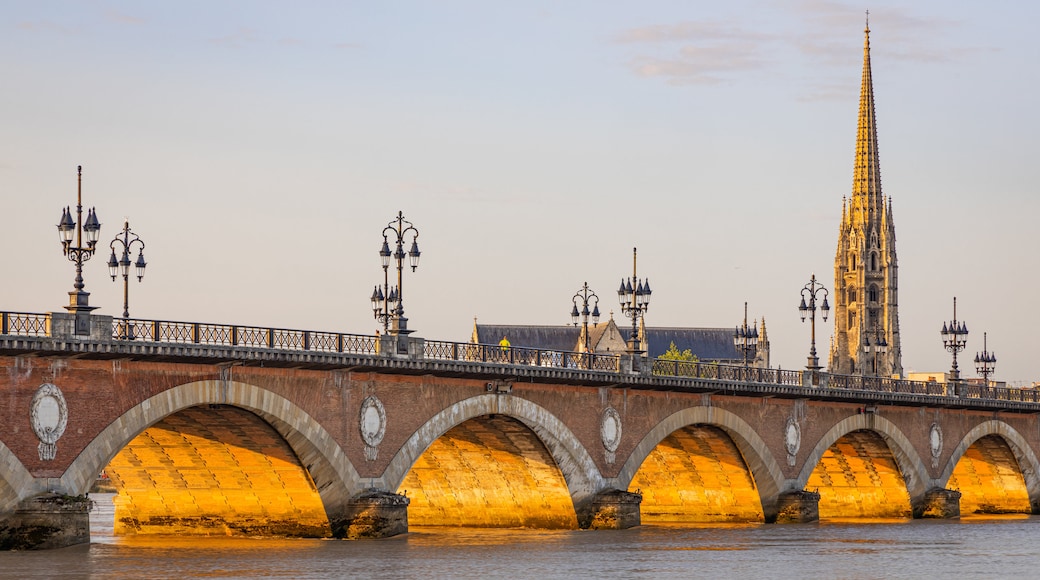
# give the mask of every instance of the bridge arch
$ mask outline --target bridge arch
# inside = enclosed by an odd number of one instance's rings
[[[101,431],[76,458],[60,479],[61,490],[72,495],[81,495],[89,490],[99,472],[140,433],[157,422],[179,411],[199,405],[214,404],[239,407],[253,412],[269,423],[285,440],[309,472],[330,518],[340,513],[346,501],[361,488],[358,473],[330,434],[315,420],[288,399],[257,386],[235,381],[208,380],[194,382],[174,387],[143,401],[123,414]]]
[[[567,485],[573,503],[576,509],[604,488],[604,480],[591,456],[574,434],[561,420],[544,408],[523,398],[501,394],[483,394],[460,401],[436,414],[418,429],[405,443],[391,461],[381,477],[384,488],[391,491],[398,489],[417,460],[436,440],[453,428],[469,420],[486,415],[500,415],[516,419],[532,430],[546,448],[560,470]]]
[[[797,489],[804,489],[811,475],[829,448],[841,438],[854,431],[865,430],[874,432],[881,436],[891,451],[902,476],[912,502],[922,497],[929,487],[928,471],[914,447],[904,433],[892,422],[874,413],[852,415],[836,424],[824,434],[806,458],[796,481]]]
[[[1020,471],[1025,483],[1031,509],[1036,514],[1040,509],[1040,462],[1027,441],[1019,432],[1005,422],[998,420],[988,420],[974,427],[964,436],[953,451],[939,479],[943,486],[947,487],[958,464],[965,455],[970,447],[984,437],[993,435],[1001,437],[1011,450],[1018,463]]]
[[[0,441],[0,513],[4,513],[13,509],[23,499],[35,493],[32,476],[19,459],[4,443]]]
[[[774,519],[776,514],[776,502],[784,482],[783,472],[762,438],[749,423],[730,411],[710,406],[698,406],[681,410],[665,418],[651,429],[635,447],[617,477],[618,487],[627,490],[642,465],[657,446],[669,435],[687,426],[701,424],[717,427],[726,433],[736,445],[753,477],[760,496],[763,511],[767,521]]]

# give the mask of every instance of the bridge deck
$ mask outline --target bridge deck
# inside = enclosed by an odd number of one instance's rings
[[[963,383],[947,384],[816,372],[758,368],[710,363],[647,359],[629,356],[552,351],[517,347],[436,341],[413,337],[375,336],[230,325],[91,317],[94,328],[102,330],[87,338],[62,331],[63,314],[36,314],[1,312],[0,317],[0,353],[13,356],[66,357],[97,359],[120,359],[197,364],[263,366],[321,370],[341,370],[462,377],[511,382],[549,383],[702,393],[722,393],[740,396],[789,398],[891,405],[964,408],[1025,413],[1040,413],[1040,393],[1032,389],[995,388]]]

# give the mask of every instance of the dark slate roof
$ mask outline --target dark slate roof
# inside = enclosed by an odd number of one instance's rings
[[[504,335],[512,346],[561,351],[575,351],[581,331],[578,327],[557,325],[553,326],[521,325],[496,325],[476,324],[478,342],[482,344],[498,344]]]
[[[733,343],[733,330],[726,328],[691,328],[669,327],[647,327],[646,331],[648,346],[644,345],[650,358],[656,358],[667,352],[673,341],[680,352],[688,349],[701,360],[705,361],[714,360],[742,360],[743,354],[737,350]],[[627,340],[631,333],[631,329],[620,329]]]
[[[644,345],[650,358],[656,358],[667,352],[673,341],[680,352],[688,349],[701,360],[742,361],[743,355],[733,344],[733,330],[728,328],[646,327],[648,346]],[[550,350],[571,351],[575,350],[581,329],[571,326],[497,325],[476,324],[479,342],[485,344],[497,344],[505,335],[513,346]],[[631,328],[618,328],[626,342],[631,334]]]

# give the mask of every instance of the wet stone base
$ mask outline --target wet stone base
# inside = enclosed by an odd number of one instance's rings
[[[126,517],[118,519],[115,528],[118,534],[216,536],[242,537],[326,538],[332,536],[329,527],[323,523],[306,524],[296,521],[268,520],[259,518],[228,519],[218,516],[195,516],[189,517],[155,516],[145,519]]]
[[[625,529],[641,525],[640,506],[643,495],[614,489],[602,492],[591,501],[588,508],[579,520],[579,526],[584,529]]]
[[[349,501],[342,517],[331,522],[333,535],[338,538],[353,539],[369,539],[390,537],[408,532],[408,520],[407,509],[410,501],[406,496],[383,491],[369,490],[360,494]]]
[[[90,542],[89,525],[89,513],[91,501],[84,497],[74,497],[55,494],[46,494],[24,500],[14,512],[0,517],[0,550],[37,550],[58,548]]]
[[[913,508],[913,518],[928,518],[943,519],[960,517],[960,500],[962,495],[959,491],[938,488],[927,491],[920,501]]]
[[[819,509],[820,493],[802,490],[780,495],[777,501],[777,514],[776,523],[802,523],[819,521]]]

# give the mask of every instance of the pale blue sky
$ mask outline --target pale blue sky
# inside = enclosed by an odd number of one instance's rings
[[[126,218],[147,243],[148,276],[130,289],[134,317],[265,325],[373,334],[369,295],[382,276],[377,253],[381,229],[401,210],[421,230],[422,265],[404,280],[406,314],[419,335],[432,339],[466,341],[475,315],[485,323],[566,324],[571,297],[585,280],[602,296],[601,309],[627,324],[616,304],[616,284],[631,271],[631,247],[640,249],[639,273],[652,281],[648,325],[734,327],[747,299],[751,316],[766,316],[775,367],[801,368],[808,350],[809,328],[798,317],[799,292],[813,271],[830,288],[841,199],[850,192],[862,57],[864,9],[870,8],[873,67],[884,191],[893,201],[898,241],[903,366],[909,371],[943,371],[951,365],[938,333],[958,296],[958,314],[972,330],[960,369],[975,377],[972,360],[985,331],[998,358],[996,378],[1018,385],[1040,379],[1038,345],[1035,165],[1040,118],[1036,102],[1040,55],[1034,32],[1040,8],[1020,2],[617,2],[0,2],[0,56],[5,81],[0,96],[0,189],[6,221],[0,263],[5,282],[0,308],[28,312],[60,311],[72,287],[73,267],[62,257],[55,227],[64,206],[75,204],[76,164],[84,167],[84,202],[98,208],[106,247],[86,267],[87,290],[105,315],[121,313],[121,284],[107,278],[107,244]],[[819,326],[818,347],[826,360],[831,323]]]

